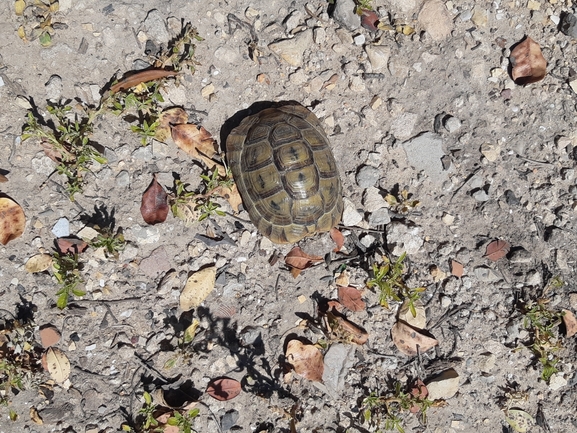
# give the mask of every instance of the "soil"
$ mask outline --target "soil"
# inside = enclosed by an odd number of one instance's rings
[[[374,32],[359,26],[351,12],[332,12],[327,1],[163,1],[117,2],[61,0],[51,47],[43,48],[37,40],[24,43],[16,33],[24,18],[15,15],[12,1],[0,4],[0,123],[2,191],[22,206],[28,220],[23,235],[0,248],[1,299],[4,319],[27,311],[36,326],[54,325],[63,336],[57,345],[71,362],[69,382],[53,385],[51,392],[40,394],[38,385],[50,379],[47,372],[36,373],[24,391],[7,391],[8,406],[0,408],[0,432],[118,432],[122,424],[136,425],[144,391],[176,396],[178,400],[199,401],[195,429],[200,432],[374,432],[380,428],[363,420],[363,401],[371,392],[389,397],[398,381],[406,391],[418,377],[427,383],[437,374],[453,367],[459,376],[458,391],[427,411],[426,421],[407,411],[401,415],[405,432],[513,432],[505,417],[508,395],[525,395],[509,403],[533,416],[530,432],[576,432],[576,338],[563,338],[556,374],[548,382],[541,379],[542,365],[525,345],[536,335],[525,328],[520,305],[545,297],[551,310],[577,312],[575,147],[577,143],[575,93],[569,83],[575,78],[576,39],[559,31],[559,19],[573,11],[571,0],[478,2],[407,1],[374,0],[373,5],[387,29]],[[327,233],[299,242],[301,249],[328,259],[293,279],[282,259],[293,246],[273,244],[256,231],[245,210],[235,217],[227,201],[218,201],[227,214],[188,226],[170,215],[163,224],[147,225],[140,215],[141,197],[156,172],[163,187],[171,188],[175,174],[196,189],[205,168],[170,142],[142,145],[125,120],[108,113],[98,117],[91,140],[102,146],[108,163],[92,165],[83,191],[70,201],[55,165],[35,140],[20,140],[29,102],[45,117],[48,100],[96,106],[102,89],[127,72],[144,66],[189,21],[204,39],[196,44],[196,72],[183,74],[178,85],[166,79],[163,106],[181,106],[222,144],[232,120],[244,117],[260,103],[294,100],[314,111],[328,134],[341,176],[346,205],[345,250],[337,255]],[[90,248],[80,256],[87,295],[71,299],[66,310],[56,308],[57,283],[51,271],[31,274],[24,269],[30,256],[55,249],[53,229],[60,219],[72,235],[96,221],[121,227],[128,244],[116,261]],[[407,285],[423,288],[428,330],[439,345],[414,357],[402,354],[390,339],[399,304],[381,308],[377,291],[366,287],[372,264],[406,252]],[[366,310],[345,313],[348,319],[365,329],[370,337],[364,345],[332,341],[316,322],[319,301],[338,297],[334,277],[346,264],[351,284],[363,291]],[[327,343],[336,374],[322,384],[287,373],[284,351],[290,338]],[[508,57],[512,47],[527,35],[539,44],[548,65],[545,79],[525,86],[512,82]],[[217,267],[216,286],[201,306],[187,313],[179,310],[179,296],[189,274],[207,266]],[[241,381],[242,393],[229,401],[218,401],[205,392],[210,381],[223,376]],[[383,197],[406,189],[419,204],[405,213],[386,204]],[[486,245],[497,239],[510,243],[508,255],[495,261],[486,256]],[[181,350],[177,340],[194,318],[200,322],[193,343]],[[295,36],[292,47],[269,45]],[[160,284],[171,269],[176,273],[172,284]],[[35,408],[44,424],[31,420],[30,409]],[[379,54],[370,59],[367,53],[377,45]],[[19,417],[10,421],[10,409]]]

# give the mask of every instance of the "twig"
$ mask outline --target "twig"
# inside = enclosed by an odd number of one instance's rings
[[[552,166],[553,164],[549,162],[543,161],[539,161],[527,158],[517,154],[516,157],[527,162],[539,165]]]

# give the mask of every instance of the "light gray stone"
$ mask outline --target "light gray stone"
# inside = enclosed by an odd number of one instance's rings
[[[396,221],[388,225],[387,230],[387,236],[388,246],[394,255],[399,256],[404,252],[410,255],[418,253],[423,245],[424,241],[420,235],[420,227],[409,227],[400,222]]]
[[[412,136],[413,132],[418,120],[418,115],[413,113],[408,112],[404,112],[400,114],[393,120],[390,131],[395,138],[399,140],[407,140]]]
[[[368,165],[364,165],[359,171],[356,176],[356,181],[358,186],[362,188],[366,188],[374,186],[379,181],[380,175],[380,171],[378,168]]]
[[[446,39],[451,33],[453,29],[453,23],[451,15],[443,1],[439,0],[427,0],[424,4],[418,16],[418,21],[432,38],[433,40],[438,41]]]
[[[373,71],[376,72],[386,68],[390,57],[391,52],[391,48],[389,46],[381,45],[367,45],[365,48],[365,52],[366,52]]]
[[[447,399],[453,397],[459,389],[459,374],[452,368],[442,372],[438,375],[425,381],[428,392],[428,399],[434,400],[441,399]]]
[[[351,200],[345,197],[343,200],[344,202],[344,208],[342,220],[344,226],[354,226],[358,224],[363,220],[363,216],[358,212],[355,206]]]
[[[333,14],[333,19],[347,29],[353,31],[359,28],[361,24],[361,19],[359,15],[355,11],[356,5],[354,0],[336,0],[335,8]]]
[[[117,186],[122,187],[126,187],[129,185],[130,181],[130,177],[128,171],[124,170],[121,170],[116,177],[116,182]]]
[[[472,195],[475,200],[479,202],[483,202],[488,201],[490,197],[484,189],[479,189],[475,191],[474,191]]]
[[[409,162],[415,169],[425,172],[433,184],[442,185],[448,176],[447,173],[443,168],[442,159],[445,154],[443,150],[443,142],[441,137],[437,134],[430,132],[426,132],[402,144],[405,151]]]
[[[368,222],[370,227],[376,227],[380,225],[384,225],[389,224],[391,220],[388,209],[383,207],[383,208],[378,209],[373,212],[369,215]]]
[[[234,64],[240,61],[240,57],[237,51],[231,48],[225,46],[221,46],[215,50],[214,55],[215,58],[225,63],[230,64]]]
[[[56,101],[60,99],[62,92],[63,87],[62,78],[57,75],[52,75],[49,79],[45,84],[45,88],[47,99]]]
[[[291,66],[301,66],[303,62],[303,56],[305,51],[310,47],[313,42],[312,30],[305,30],[305,31],[298,33],[294,38],[281,40],[273,43],[269,45],[269,48],[283,60]]]
[[[332,396],[338,397],[341,392],[343,391],[345,383],[345,378],[355,361],[355,347],[352,345],[337,344],[332,344],[324,357],[324,370],[322,378],[327,389]]]
[[[381,194],[379,189],[373,186],[369,186],[371,187],[367,187],[363,195],[363,202],[364,210],[371,213],[376,211],[387,206],[387,202]]]
[[[289,33],[293,30],[301,23],[303,16],[302,12],[300,10],[296,10],[291,13],[285,21],[285,25],[287,33]]]
[[[55,237],[59,238],[62,237],[66,237],[70,235],[70,224],[68,219],[63,217],[58,220],[51,230]]]
[[[170,42],[170,37],[164,16],[162,13],[155,9],[149,11],[144,21],[143,25],[143,29],[148,37],[160,43],[164,44]]]
[[[458,131],[460,129],[462,125],[461,121],[458,118],[451,116],[444,120],[444,127],[449,133],[453,133]]]
[[[499,280],[500,278],[492,269],[485,266],[479,266],[474,269],[474,273],[478,280],[484,282],[490,282]]]
[[[560,29],[564,34],[573,38],[577,38],[577,16],[572,14],[566,13],[563,17],[561,24]]]

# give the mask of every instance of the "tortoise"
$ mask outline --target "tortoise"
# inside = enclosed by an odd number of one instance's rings
[[[296,102],[265,109],[245,118],[229,135],[226,142],[227,158],[235,181],[251,221],[261,233],[275,243],[294,243],[309,235],[328,231],[340,222],[343,209],[342,188],[334,156],[330,148],[328,139],[317,117],[305,107]]]

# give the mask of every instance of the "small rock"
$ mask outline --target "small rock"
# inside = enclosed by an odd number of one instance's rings
[[[363,202],[364,210],[371,213],[377,210],[387,206],[387,202],[381,194],[379,189],[373,186],[370,186],[365,189],[363,196]]]
[[[488,10],[487,10],[482,7],[478,5],[474,7],[471,20],[472,20],[474,24],[478,27],[486,27],[488,23]]]
[[[139,225],[136,225],[132,227],[127,229],[127,238],[132,239],[137,244],[154,244],[158,242],[160,238],[159,228],[154,226],[147,227],[143,227]]]
[[[457,131],[461,128],[462,124],[462,123],[458,118],[451,116],[449,116],[444,122],[443,126],[449,133],[453,133]]]
[[[217,48],[214,53],[214,57],[223,62],[229,64],[235,64],[240,61],[240,57],[237,51],[233,49],[224,46],[220,46],[222,47]]]
[[[173,267],[165,247],[161,246],[153,251],[149,256],[141,261],[139,266],[143,273],[148,277],[153,279],[160,275],[165,273]]]
[[[285,21],[286,33],[290,33],[301,23],[303,15],[301,11],[299,10],[295,10],[297,11],[293,11]]]
[[[343,200],[344,202],[344,208],[342,220],[344,226],[354,226],[358,224],[363,220],[363,216],[358,212],[355,206],[351,200],[345,197]]]
[[[404,112],[399,115],[393,120],[390,131],[395,138],[399,140],[407,140],[412,136],[414,128],[415,128],[418,120],[418,115],[413,113],[408,112]]]
[[[166,44],[171,40],[164,17],[162,13],[156,9],[152,9],[154,10],[149,11],[143,23],[143,29],[148,37],[156,42],[162,44]]]
[[[321,45],[325,43],[326,39],[326,30],[321,27],[317,27],[313,29],[313,39],[316,44]]]
[[[529,263],[533,260],[532,259],[530,252],[525,249],[521,247],[520,248],[516,248],[511,250],[509,257],[509,259],[510,263],[515,264],[522,264]]]
[[[491,353],[489,354],[485,354],[481,355],[481,358],[478,365],[480,370],[485,373],[489,373],[494,367],[496,362],[496,355]]]
[[[456,218],[452,215],[447,213],[444,213],[442,217],[442,221],[447,225],[449,226],[453,224],[455,219]]]
[[[367,45],[365,48],[365,52],[367,53],[368,59],[371,65],[372,71],[376,72],[386,68],[390,58],[391,50],[390,46],[380,45]]]
[[[297,34],[294,38],[281,40],[273,43],[269,45],[269,48],[283,60],[291,66],[301,66],[303,62],[303,56],[305,51],[309,48],[313,41],[312,30],[307,30]]]
[[[427,0],[423,6],[418,16],[418,21],[435,41],[440,41],[446,39],[451,33],[453,29],[453,23],[451,15],[444,3],[440,0]]]
[[[542,280],[541,278],[541,274],[535,270],[531,270],[527,275],[525,280],[525,284],[528,286],[538,286],[540,285]]]
[[[387,238],[388,246],[394,255],[399,256],[404,252],[410,255],[418,253],[425,241],[419,236],[420,232],[420,227],[409,227],[399,222],[395,221],[388,225],[387,230]]]
[[[63,217],[58,220],[51,230],[55,237],[57,238],[70,236],[70,224],[68,219]]]
[[[490,282],[499,280],[500,278],[492,269],[485,266],[479,266],[474,269],[474,273],[478,280],[484,282]]]
[[[41,174],[48,176],[53,173],[55,167],[55,163],[48,157],[43,152],[40,156],[34,157],[31,161],[31,165],[33,169],[36,173]]]
[[[378,209],[373,212],[369,215],[368,222],[370,227],[376,227],[380,225],[384,225],[389,224],[391,220],[388,209],[383,207],[383,208]]]
[[[483,189],[478,189],[472,193],[473,198],[477,201],[480,202],[484,202],[489,200],[489,196],[485,190]]]
[[[573,310],[577,311],[577,293],[573,293],[569,294],[569,304]]]
[[[351,32],[359,28],[361,24],[361,19],[359,15],[355,13],[356,5],[354,0],[337,0],[335,6],[333,13],[333,19]]]
[[[555,391],[567,385],[568,381],[564,378],[562,373],[554,373],[553,375],[552,373],[549,383],[549,387],[550,389]]]
[[[229,409],[221,418],[221,428],[222,432],[230,430],[233,426],[234,427],[240,416],[239,412],[238,411],[234,409]]]
[[[438,185],[442,185],[447,178],[447,172],[443,168],[442,159],[444,155],[443,146],[443,141],[440,135],[430,132],[425,132],[410,140],[402,144],[404,150],[407,156],[408,162],[419,171],[424,171],[428,176],[432,182]]]
[[[455,370],[451,368],[425,381],[428,392],[428,399],[434,400],[441,399],[447,399],[453,397],[459,389],[459,375]]]
[[[353,37],[354,44],[358,46],[362,46],[365,42],[365,37],[363,34],[359,34]]]
[[[130,181],[130,177],[128,171],[124,170],[121,170],[116,177],[116,182],[117,186],[122,187],[126,187],[129,185]]]
[[[496,161],[499,157],[500,152],[499,147],[488,143],[485,143],[481,145],[481,149],[480,150],[483,155],[488,161],[492,162]]]
[[[294,73],[290,74],[289,78],[290,82],[296,85],[300,85],[305,83],[307,80],[307,76],[305,72],[302,68],[298,68]]]
[[[505,200],[508,205],[511,206],[518,206],[520,205],[520,201],[511,190],[506,190],[504,193]]]
[[[336,396],[340,395],[345,385],[345,378],[349,371],[355,362],[355,346],[337,343],[330,346],[330,347],[324,357],[324,366],[325,366],[322,379],[330,394]]]
[[[356,176],[356,181],[359,187],[364,188],[368,188],[374,186],[379,181],[380,175],[380,170],[374,166],[365,165],[359,170]]]
[[[52,75],[49,79],[45,84],[45,88],[47,99],[55,101],[59,100],[61,96],[63,87],[62,78],[57,75]]]
[[[151,161],[153,157],[152,150],[152,146],[142,146],[138,148],[133,152],[132,153],[132,157],[135,159],[143,161]]]
[[[349,87],[352,91],[357,92],[361,92],[365,90],[366,86],[363,80],[360,76],[355,76],[351,78],[349,85]]]

